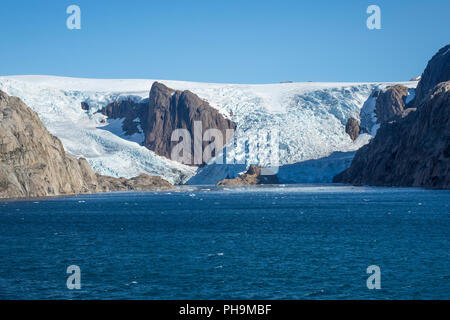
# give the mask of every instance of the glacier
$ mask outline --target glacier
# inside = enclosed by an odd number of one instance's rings
[[[122,97],[141,95],[138,99],[143,99],[148,93],[148,88],[137,93],[125,90],[108,91],[92,86],[83,87],[71,86],[71,80],[65,83],[64,78],[32,77],[0,77],[0,89],[13,96],[19,97],[31,108],[36,111],[43,123],[50,132],[60,139],[67,153],[77,158],[82,157],[86,158],[96,173],[109,176],[130,178],[143,173],[159,176],[174,184],[184,183],[196,172],[195,168],[186,166],[159,156],[137,143],[124,138],[110,131],[104,129],[105,126],[118,127],[113,121],[102,124],[102,114],[95,114],[95,110],[99,109],[113,101]],[[88,102],[92,107],[93,114],[87,113],[81,109],[81,102]],[[45,79],[52,79],[51,84],[46,83]]]
[[[0,80],[0,89],[10,95],[17,96],[37,112],[47,129],[61,140],[66,151],[73,156],[86,158],[95,171],[100,174],[129,178],[144,173],[161,176],[172,183],[205,184],[214,184],[222,179],[234,177],[245,170],[249,164],[280,167],[278,173],[281,183],[331,182],[332,176],[346,168],[350,163],[355,151],[368,142],[376,131],[372,92],[385,89],[389,85],[401,84],[414,89],[418,81],[383,83],[337,83],[315,82],[261,84],[228,84],[142,79],[87,79],[50,76],[2,76]],[[227,146],[226,155],[239,160],[238,163],[219,164],[211,163],[200,169],[175,162],[160,156],[140,145],[143,139],[141,133],[130,137],[121,133],[121,119],[108,119],[96,112],[115,100],[130,99],[139,102],[146,100],[154,80],[176,90],[189,90],[208,102],[223,115],[236,123],[235,141],[246,141],[246,144]],[[257,137],[267,129],[276,130],[279,146],[277,163],[266,162],[260,154],[248,151],[257,148],[263,153],[271,151],[262,149]],[[372,129],[353,142],[345,132],[345,123],[350,116],[359,119],[362,125],[366,124]],[[81,109],[81,101],[90,105],[89,113]]]

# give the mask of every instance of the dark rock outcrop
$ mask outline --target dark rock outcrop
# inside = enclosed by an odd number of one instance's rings
[[[335,177],[333,181],[361,185],[390,186],[421,186],[429,188],[435,188],[450,189],[450,81],[437,85],[417,108],[416,112],[410,112],[404,118],[399,117],[394,121],[382,124],[375,138],[367,145],[358,150],[350,168]]]
[[[49,133],[35,112],[24,104],[19,98],[9,96],[0,90],[0,198],[40,197],[100,192],[105,191],[123,190],[122,186],[118,188],[109,184],[103,184],[104,180],[113,181],[122,181],[122,179],[98,177],[84,158],[76,159],[66,154],[60,140]],[[140,177],[133,179],[127,180],[128,190],[142,190],[146,184],[149,189],[169,187],[167,182],[158,177]]]
[[[404,86],[400,85],[393,86],[387,87],[385,91],[380,91],[378,96],[376,100],[375,112],[377,117],[377,123],[381,123],[386,122],[390,120],[394,117],[402,113],[405,107],[406,102],[406,98],[408,94],[408,88]]]
[[[345,129],[345,131],[350,137],[353,141],[357,139],[360,133],[360,126],[358,121],[354,118],[349,118],[347,121]]]
[[[180,91],[171,89],[160,83],[155,82],[151,88],[149,100],[149,106],[146,121],[142,123],[145,134],[144,146],[167,158],[171,158],[171,150],[179,141],[171,141],[172,132],[177,129],[187,129],[192,137],[192,151],[195,139],[194,130],[194,121],[201,121],[203,134],[207,129],[216,129],[220,130],[223,136],[223,145],[226,145],[226,129],[236,129],[235,123],[230,120],[224,118],[217,110],[213,108],[206,102],[190,91]],[[202,142],[203,148],[210,142]],[[210,159],[204,159],[203,164]],[[200,164],[192,161],[191,164]],[[202,137],[197,138],[202,139]]]
[[[439,50],[432,58],[428,63],[421,77],[416,89],[415,93],[415,97],[412,103],[413,105],[418,106],[422,103],[425,98],[429,95],[429,91],[433,88],[438,84],[450,80],[450,44],[449,44]]]
[[[253,166],[255,165],[250,165],[250,166],[246,173],[239,176],[233,179],[225,179],[217,183],[217,186],[237,186],[248,185],[269,184],[279,184],[278,178],[275,174],[269,175],[263,175],[261,167]]]
[[[147,103],[140,103],[130,99],[126,100],[114,101],[98,111],[99,112],[111,119],[124,119],[122,125],[122,129],[126,135],[130,136],[136,133],[142,133],[139,127],[142,121],[146,118],[148,106]]]
[[[84,102],[81,102],[81,109],[85,111],[89,111],[90,109],[90,105],[89,107],[88,103]]]
[[[398,186],[417,186],[446,189],[450,189],[450,83],[449,79],[450,45],[448,45],[438,51],[429,62],[415,91],[415,98],[408,104],[408,108],[397,114],[386,123],[382,123],[375,138],[367,145],[358,150],[349,168],[340,174],[334,177],[333,182],[351,183],[357,185]],[[399,100],[394,98],[394,102]]]

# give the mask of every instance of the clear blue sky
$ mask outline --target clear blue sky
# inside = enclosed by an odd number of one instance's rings
[[[145,78],[240,83],[268,83],[288,80],[299,81],[403,81],[422,73],[426,63],[437,50],[450,42],[450,0],[343,1],[259,0],[183,0],[129,0],[125,1],[77,0],[2,0],[0,14],[0,75],[25,74],[45,74],[67,76],[104,78]],[[72,4],[80,6],[82,14],[82,30],[67,30],[66,25],[66,7]],[[381,30],[367,30],[366,25],[366,9],[371,3],[381,7]]]

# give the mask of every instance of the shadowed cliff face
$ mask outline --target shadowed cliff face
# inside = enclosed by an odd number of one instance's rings
[[[407,116],[388,123],[382,124],[375,138],[367,145],[358,150],[350,168],[335,177],[333,181],[360,185],[397,186],[421,186],[431,188],[437,188],[450,189],[450,81],[438,84],[418,107],[416,112],[411,112]]]
[[[60,140],[49,133],[35,112],[24,104],[19,98],[11,97],[0,90],[0,198],[40,197],[121,190],[140,190],[144,188],[152,189],[157,188],[168,188],[170,184],[158,177],[142,176],[131,179],[121,179],[99,176],[95,174],[85,159],[76,159],[66,154]]]
[[[416,89],[416,93],[414,101],[411,103],[415,106],[419,106],[423,101],[429,94],[429,91],[441,82],[450,81],[450,44],[449,44],[439,50],[432,58],[428,63],[426,68],[423,73]]]
[[[361,185],[394,186],[417,186],[446,189],[450,189],[450,45],[446,45],[429,62],[417,87],[415,97],[406,110],[400,103],[400,98],[406,93],[406,88],[391,89],[390,96],[385,102],[384,109],[395,111],[396,115],[384,122],[378,130],[375,138],[367,145],[358,150],[349,169],[334,177],[333,181]]]
[[[146,103],[141,103],[130,100],[123,100],[119,101],[115,101],[98,111],[99,112],[111,119],[124,119],[122,125],[122,129],[126,135],[131,136],[136,133],[141,133],[139,127],[139,123],[143,121],[141,120],[146,118],[148,108]]]
[[[144,145],[148,148],[165,157],[170,158],[173,147],[179,143],[178,141],[171,141],[171,137],[174,130],[179,129],[184,129],[188,130],[192,138],[192,146],[191,150],[193,150],[194,140],[195,136],[194,131],[194,121],[200,121],[203,134],[209,129],[217,129],[222,133],[223,139],[222,145],[226,145],[226,129],[236,129],[235,123],[230,120],[226,119],[215,109],[211,107],[208,103],[189,91],[176,91],[171,89],[160,83],[155,82],[151,89],[147,116],[146,120],[142,124],[145,134],[145,138]],[[203,148],[211,142],[202,142]],[[210,159],[204,159],[204,163]],[[191,161],[192,165],[195,162]],[[200,139],[203,137],[196,137]]]

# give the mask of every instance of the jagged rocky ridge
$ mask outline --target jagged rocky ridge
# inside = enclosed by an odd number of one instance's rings
[[[367,145],[358,150],[349,168],[334,178],[334,182],[351,183],[357,185],[398,186],[421,186],[429,188],[439,188],[446,189],[450,188],[450,76],[448,71],[450,59],[449,45],[442,49],[430,60],[417,88],[415,99],[408,106],[412,107],[398,113],[387,122],[382,123],[375,138]],[[443,79],[447,80],[444,82],[434,83]],[[427,89],[430,85],[434,85],[431,90]]]
[[[123,119],[122,128],[126,135],[130,136],[136,133],[144,133],[144,138],[143,145],[157,154],[170,159],[172,148],[180,141],[171,141],[172,132],[177,129],[187,129],[192,137],[192,151],[194,142],[194,121],[200,121],[202,124],[202,133],[209,129],[219,129],[224,139],[222,145],[226,145],[226,129],[236,129],[236,124],[230,120],[225,118],[215,109],[210,106],[209,103],[201,99],[189,90],[182,91],[169,88],[163,84],[158,82],[154,82],[150,91],[149,100],[144,102],[136,102],[130,99],[126,100],[116,101],[101,109],[99,112],[112,119]],[[193,158],[189,164],[204,164],[210,159],[208,158],[200,163],[194,163]],[[203,148],[210,142],[202,142]]]
[[[432,58],[428,63],[423,73],[420,78],[416,91],[415,98],[412,104],[416,106],[420,105],[429,95],[429,91],[435,87],[438,83],[448,81],[450,78],[450,43],[439,50]]]
[[[163,189],[172,187],[172,185],[161,178],[144,175],[131,179],[119,179],[95,174],[85,159],[76,159],[66,154],[60,140],[48,132],[36,113],[24,104],[19,98],[10,96],[0,90],[0,198],[40,197],[123,190],[134,190]]]
[[[380,87],[374,89],[369,97],[364,104],[360,114],[360,133],[368,133],[375,136],[376,132],[382,123],[390,121],[399,116],[403,116],[411,111],[411,102],[414,98],[415,94],[415,88],[399,84]]]
[[[215,109],[210,106],[209,103],[201,99],[195,94],[188,90],[183,91],[171,89],[161,83],[155,82],[152,86],[150,94],[149,105],[149,109],[146,121],[143,126],[145,133],[145,138],[144,145],[158,154],[166,157],[171,158],[172,149],[179,141],[172,142],[171,139],[172,132],[177,129],[187,129],[192,137],[192,149],[196,139],[202,139],[202,136],[195,136],[194,131],[194,121],[200,121],[202,126],[202,133],[209,129],[218,129],[222,134],[223,140],[221,145],[226,145],[226,129],[236,129],[235,123],[230,120],[226,119]],[[202,142],[203,148],[210,142]],[[201,163],[206,163],[211,159],[207,158]],[[190,164],[202,164],[196,163],[191,159]]]

